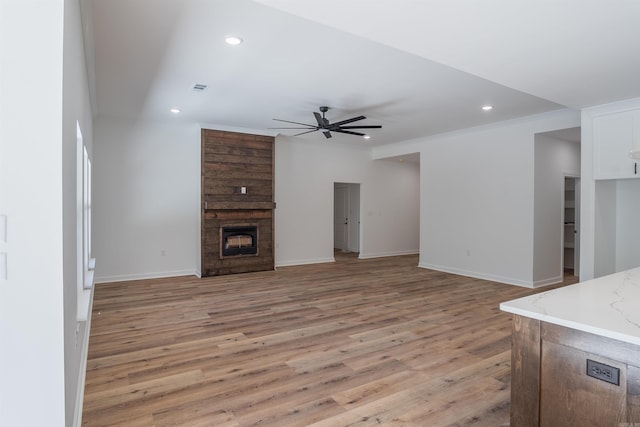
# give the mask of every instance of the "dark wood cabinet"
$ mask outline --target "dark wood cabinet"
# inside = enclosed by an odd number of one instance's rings
[[[525,317],[513,315],[511,409],[511,425],[515,427],[525,426],[566,427],[601,427],[640,426],[640,347],[623,342]],[[596,367],[588,374],[587,363],[589,359],[597,366],[604,366],[604,374],[615,373],[617,377],[605,377],[609,382],[589,375],[601,374]]]
[[[552,342],[542,341],[542,347],[540,385],[540,426],[582,427],[586,426],[609,427],[617,426],[627,421],[626,412],[626,365],[617,361]],[[619,370],[620,376],[618,386],[586,375],[587,360],[593,360]]]

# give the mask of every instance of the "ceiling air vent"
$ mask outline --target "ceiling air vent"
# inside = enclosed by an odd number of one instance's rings
[[[202,92],[207,89],[207,85],[201,84],[196,84],[193,86],[193,90],[197,92]]]

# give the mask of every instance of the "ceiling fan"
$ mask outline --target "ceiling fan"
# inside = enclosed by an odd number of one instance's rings
[[[321,131],[327,139],[332,137],[331,132],[335,132],[360,136],[366,136],[362,133],[353,131],[350,129],[377,129],[383,127],[380,125],[359,125],[344,126],[348,124],[365,119],[367,118],[364,116],[360,116],[332,123],[325,117],[325,113],[330,109],[326,106],[322,106],[318,108],[322,114],[313,111],[313,113],[317,122],[317,125],[277,119],[272,119],[276,121],[300,125],[305,127],[292,127],[270,128],[271,129],[304,129],[305,131],[292,136],[297,136],[316,131]]]

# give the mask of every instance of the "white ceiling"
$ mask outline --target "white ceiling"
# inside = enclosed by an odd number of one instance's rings
[[[325,0],[321,2],[297,0],[83,0],[93,22],[85,22],[90,75],[97,115],[149,120],[197,122],[267,132],[280,124],[271,119],[276,118],[314,124],[313,112],[322,104],[330,107],[327,117],[333,122],[362,114],[368,118],[358,124],[382,124],[382,129],[369,131],[373,137],[369,142],[354,136],[335,134],[331,142],[356,144],[365,147],[399,141],[569,107],[579,108],[640,96],[640,0]],[[226,45],[222,39],[228,34],[239,34],[245,42],[236,48]],[[209,85],[203,94],[192,90],[194,83]],[[317,131],[299,138],[325,140]],[[496,107],[488,114],[479,108],[486,103]],[[182,109],[180,116],[169,113],[171,106]]]

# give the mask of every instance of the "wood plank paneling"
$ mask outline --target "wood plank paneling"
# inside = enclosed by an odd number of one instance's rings
[[[631,426],[640,421],[640,369],[636,365],[640,359],[640,347],[608,338],[524,317],[514,316],[512,363],[512,411],[511,421],[513,425],[566,426],[594,427],[603,426]],[[587,370],[587,360],[595,361],[619,370],[619,384],[613,384],[589,376]],[[525,363],[531,366],[524,370]]]
[[[418,268],[418,256],[406,256],[365,260],[336,253],[337,263],[279,268],[279,270],[204,278],[185,277],[102,284],[96,286],[90,339],[83,420],[85,426],[128,425],[153,426],[397,426],[414,427],[437,426],[505,426],[509,424],[510,352],[511,316],[498,310],[499,302],[539,292],[532,290]]]
[[[266,136],[202,129],[201,195],[202,206],[201,245],[201,272],[204,277],[218,275],[268,270],[274,270],[273,242],[273,210],[275,206],[273,199],[273,180],[274,138]],[[240,255],[222,259],[220,252],[220,226],[256,225],[258,229],[258,255]],[[246,195],[240,192],[240,187],[246,187]]]
[[[543,340],[542,349],[540,404],[540,426],[547,427],[561,426],[572,427],[604,427],[617,426],[626,421],[626,367],[622,363],[578,350],[573,348]],[[586,359],[591,359],[610,366],[620,369],[620,385],[610,384],[586,375]]]
[[[511,421],[514,426],[533,427],[539,425],[540,364],[541,359],[540,336],[540,321],[513,314],[513,329],[511,355],[511,364],[513,372],[511,387]]]
[[[635,423],[640,425],[640,367],[629,365],[627,369],[627,414],[628,418],[627,422],[632,424]],[[640,360],[638,362],[640,365]]]
[[[541,338],[546,341],[552,342],[583,350],[626,363],[637,365],[640,360],[640,346],[636,346],[631,344],[601,336],[556,325],[544,322],[542,326],[541,333]]]

